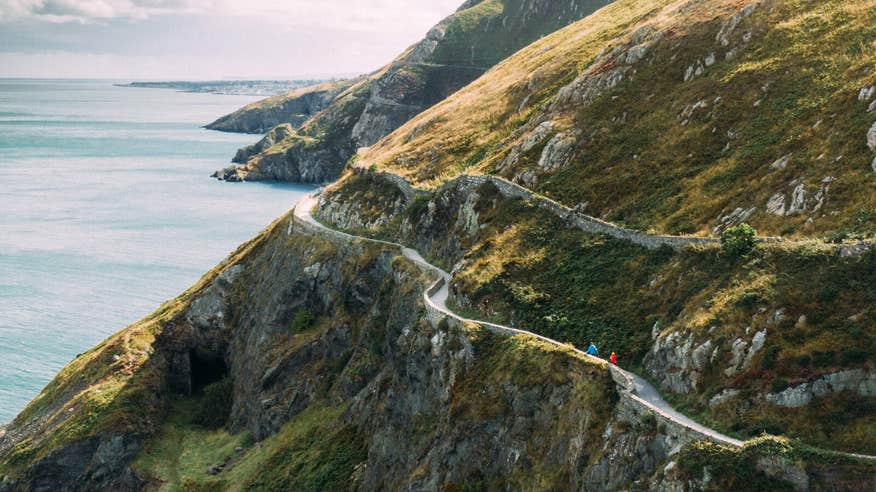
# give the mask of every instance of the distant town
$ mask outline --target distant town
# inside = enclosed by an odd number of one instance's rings
[[[169,89],[183,92],[198,93],[208,93],[226,95],[268,96],[286,93],[300,88],[318,84],[332,79],[305,79],[303,80],[230,80],[208,81],[174,81],[152,82],[133,82],[126,84],[115,84],[121,87]]]

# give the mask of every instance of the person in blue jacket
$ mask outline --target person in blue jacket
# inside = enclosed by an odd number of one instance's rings
[[[594,343],[594,342],[591,341],[588,348],[587,347],[586,353],[592,356],[598,356],[598,350]]]

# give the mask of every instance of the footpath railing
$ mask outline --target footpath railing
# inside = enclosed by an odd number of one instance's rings
[[[436,328],[444,318],[460,327],[466,323],[475,323],[494,333],[506,336],[527,336],[571,351],[578,356],[607,368],[621,395],[621,403],[618,407],[628,420],[638,421],[646,414],[652,415],[671,441],[678,445],[695,440],[706,440],[739,448],[744,442],[724,435],[713,429],[700,425],[676,411],[660,397],[658,392],[646,381],[636,375],[569,345],[535,333],[498,324],[466,318],[455,313],[445,306],[449,292],[449,273],[429,263],[416,251],[401,244],[354,235],[332,229],[312,218],[311,211],[315,205],[315,198],[309,194],[296,205],[288,232],[293,233],[293,224],[308,231],[346,241],[363,241],[395,248],[421,268],[439,277],[422,293],[428,321]]]
[[[720,239],[715,237],[705,237],[651,234],[624,227],[577,211],[501,177],[490,175],[473,175],[463,174],[443,184],[433,191],[416,188],[406,178],[392,172],[373,170],[360,163],[356,163],[352,166],[355,173],[369,175],[388,182],[397,187],[409,202],[416,196],[427,196],[455,187],[462,189],[474,189],[488,183],[493,184],[505,198],[517,198],[529,201],[561,218],[566,224],[587,233],[602,234],[618,239],[627,241],[651,249],[655,249],[664,246],[677,250],[692,246],[720,245]],[[861,241],[850,244],[830,244],[818,241],[803,241],[799,244],[818,244],[835,249],[842,256],[857,256],[872,247],[874,241]],[[758,236],[758,241],[770,243],[796,243],[780,237],[766,236]]]

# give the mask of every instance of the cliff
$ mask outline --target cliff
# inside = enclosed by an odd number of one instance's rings
[[[560,3],[543,0],[483,0],[467,2],[455,13],[430,30],[422,41],[412,46],[391,63],[372,74],[348,86],[317,114],[299,126],[298,134],[274,145],[258,144],[265,151],[251,156],[244,165],[228,167],[215,175],[228,181],[271,180],[318,183],[331,181],[337,178],[347,162],[359,148],[371,145],[425,109],[434,105],[480,76],[493,65],[536,39],[583,17],[606,4],[610,0],[575,0]],[[228,116],[209,126],[216,129],[266,130],[261,121],[298,125],[296,121],[276,120],[272,116],[285,114],[276,107],[301,100],[302,95],[291,98],[267,100]],[[252,125],[225,122],[250,121],[260,122]]]
[[[357,162],[394,171],[429,189],[461,174],[494,174],[596,217],[640,230],[669,234],[716,235],[728,227],[747,221],[765,235],[843,239],[872,236],[876,204],[874,159],[876,155],[876,94],[872,51],[859,49],[874,42],[874,15],[870,4],[767,1],[615,2],[578,23],[535,42],[437,106],[422,113],[357,157]]]
[[[544,37],[362,152],[340,179],[247,243],[185,294],[75,360],[9,425],[0,432],[0,491],[25,490],[653,490],[866,490],[876,477],[876,367],[876,252],[872,237],[872,177],[854,166],[868,151],[865,103],[876,91],[847,91],[863,82],[876,4],[783,0],[752,2],[705,0],[679,2],[618,0],[586,19]],[[793,141],[801,146],[840,145],[849,159],[806,164],[807,177],[830,172],[817,211],[808,188],[791,194],[791,203],[806,204],[809,226],[793,213],[779,224],[746,209],[719,223],[708,223],[705,211],[768,194],[776,173],[796,171],[793,157],[724,179],[708,200],[699,191],[730,156],[689,166],[690,146],[720,133],[721,115],[770,108],[733,122],[748,133],[734,159],[786,152],[784,137],[802,128],[799,120],[776,116],[772,100],[811,102],[782,115],[848,109],[831,124],[829,144],[812,135]],[[342,156],[344,147],[324,144],[352,132],[359,120],[339,117],[368,107],[373,78],[348,89],[303,128],[324,124],[315,134],[281,125],[254,158],[284,180],[316,180],[318,172],[286,166],[288,155]],[[698,120],[686,108],[680,121],[669,99],[722,84],[723,111]],[[756,67],[772,84],[760,104],[733,98],[730,87]],[[745,219],[764,227],[745,252],[729,248],[716,232]],[[605,153],[632,144],[659,166],[633,159],[624,167]],[[620,356],[620,370],[579,351],[590,342]],[[649,111],[616,113],[648,90]],[[797,86],[788,60],[810,69],[808,83]],[[703,227],[675,229],[665,215],[681,215]],[[573,200],[570,192],[599,194],[598,206]],[[812,50],[812,32],[833,49]],[[722,55],[696,55],[696,45]],[[630,141],[609,138],[614,129]]]
[[[339,94],[354,84],[357,80],[353,79],[325,83],[302,88],[285,94],[270,97],[246,106],[205,126],[208,129],[227,132],[262,134],[267,132],[275,126],[287,123],[296,128],[332,103]]]

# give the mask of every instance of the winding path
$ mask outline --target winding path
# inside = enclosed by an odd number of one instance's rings
[[[311,212],[317,203],[313,194],[306,196],[299,201],[294,210],[294,217],[316,229],[353,240],[363,240],[399,248],[404,256],[412,261],[421,268],[435,273],[439,278],[423,294],[424,302],[434,310],[461,322],[472,322],[509,335],[526,335],[557,346],[568,348],[568,345],[538,334],[502,325],[466,318],[455,313],[448,308],[450,274],[425,260],[419,252],[400,244],[353,235],[327,227],[313,218]],[[694,421],[676,410],[662,398],[654,386],[636,374],[629,372],[578,349],[573,349],[578,355],[602,364],[607,364],[614,380],[628,392],[631,399],[650,410],[671,421],[721,444],[737,447],[743,446],[743,441],[728,436]]]
[[[403,255],[423,269],[433,272],[438,278],[423,294],[423,300],[427,307],[433,311],[461,322],[471,322],[508,335],[526,335],[563,348],[569,348],[569,345],[532,332],[498,324],[463,317],[455,313],[447,307],[449,292],[450,274],[425,260],[420,253],[401,244],[354,235],[328,227],[315,219],[311,213],[317,203],[316,197],[322,191],[317,191],[302,198],[295,206],[293,215],[296,220],[317,230],[350,240],[361,240],[397,248],[401,251]],[[608,367],[614,381],[619,385],[629,398],[642,407],[681,427],[716,443],[738,448],[744,445],[745,441],[733,438],[716,430],[700,424],[678,411],[665,401],[654,386],[641,377],[576,348],[571,348],[576,354]],[[876,461],[876,456],[838,451],[830,451],[839,455],[871,461]]]

